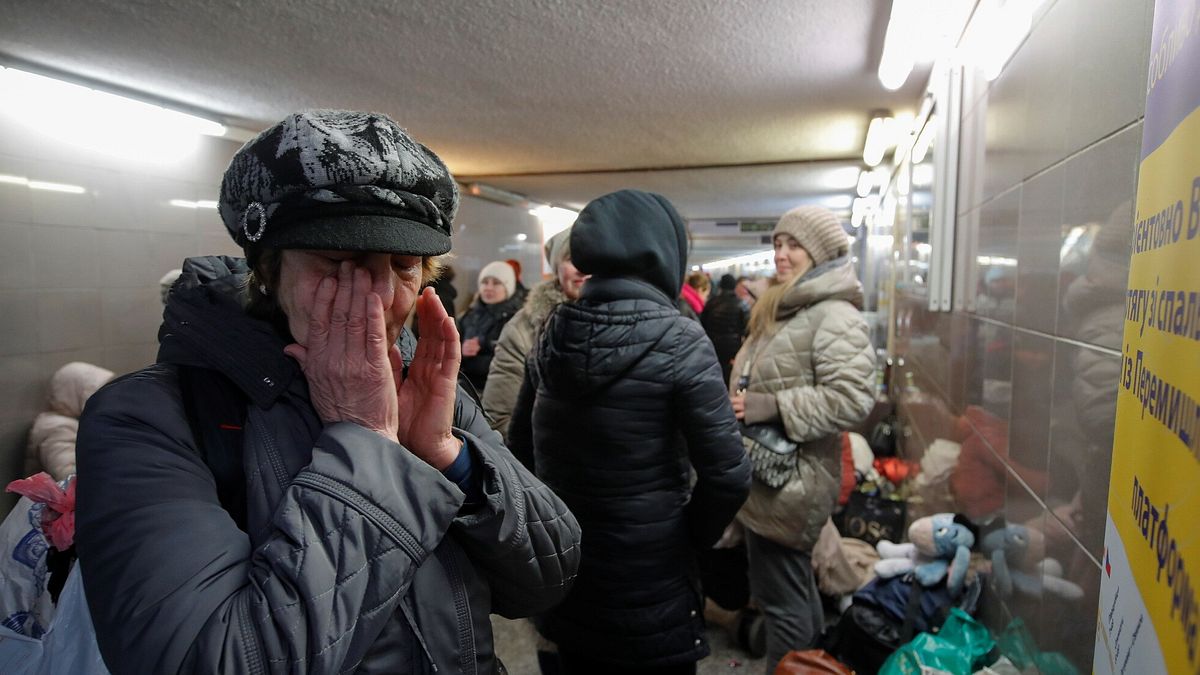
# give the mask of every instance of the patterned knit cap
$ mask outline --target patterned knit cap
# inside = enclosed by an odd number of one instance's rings
[[[291,115],[244,145],[231,161],[222,181],[218,212],[234,240],[247,251],[262,247],[391,252],[412,255],[438,255],[450,251],[451,225],[459,200],[457,185],[442,160],[382,114],[332,110],[314,110]]]
[[[815,266],[847,255],[849,249],[847,236],[838,218],[827,209],[815,206],[799,206],[785,213],[780,219],[774,229],[772,237],[781,233],[789,234],[802,246],[812,259]]]

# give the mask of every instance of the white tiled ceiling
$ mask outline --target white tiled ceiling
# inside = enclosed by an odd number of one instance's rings
[[[0,23],[0,60],[55,70],[208,111],[247,128],[260,129],[297,108],[328,107],[371,109],[390,114],[440,154],[458,176],[475,177],[545,202],[577,204],[614,187],[637,186],[664,192],[690,217],[773,216],[793,204],[834,189],[849,195],[851,180],[829,188],[831,173],[857,165],[871,109],[914,110],[926,76],[918,71],[900,92],[885,92],[874,75],[891,4],[885,0],[367,0],[153,0],[7,0]]]

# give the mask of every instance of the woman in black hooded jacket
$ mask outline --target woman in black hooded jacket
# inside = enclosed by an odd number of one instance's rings
[[[590,277],[576,303],[560,305],[551,315],[532,359],[510,428],[510,444],[517,456],[531,458],[540,477],[568,504],[583,528],[581,569],[572,591],[542,622],[545,635],[558,644],[565,673],[695,673],[695,662],[708,654],[695,567],[696,552],[712,547],[747,496],[750,482],[749,467],[714,349],[698,323],[682,318],[674,305],[686,270],[687,227],[665,197],[627,189],[594,200],[581,212],[569,239],[574,264]]]

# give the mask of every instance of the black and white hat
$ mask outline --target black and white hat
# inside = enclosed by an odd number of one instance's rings
[[[314,110],[293,114],[244,145],[232,160],[222,180],[219,209],[223,222],[236,242],[247,251],[258,247],[374,251],[421,255],[439,255],[450,251],[451,225],[459,200],[457,184],[442,161],[385,115],[350,111]]]

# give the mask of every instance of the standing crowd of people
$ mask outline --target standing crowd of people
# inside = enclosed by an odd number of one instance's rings
[[[705,597],[722,597],[718,583],[746,586],[729,605],[749,604],[761,612],[769,672],[787,650],[812,647],[824,621],[810,555],[840,491],[840,433],[862,421],[872,406],[874,358],[843,225],[826,209],[804,206],[785,213],[772,233],[776,274],[763,288],[744,278],[688,273],[688,225],[664,196],[625,189],[588,202],[571,228],[544,243],[552,275],[526,290],[516,261],[491,261],[479,272],[475,296],[456,319],[453,287],[440,278],[459,198],[456,182],[439,157],[382,114],[321,110],[294,114],[247,143],[228,166],[221,188],[219,216],[245,256],[190,258],[168,289],[156,364],[105,384],[78,414],[78,501],[74,542],[100,655],[112,673],[240,672],[501,673],[488,615],[531,617],[542,639],[543,673],[692,673],[707,653]],[[746,429],[771,425],[797,446],[781,488],[760,482]],[[721,549],[733,572],[704,575]]]

